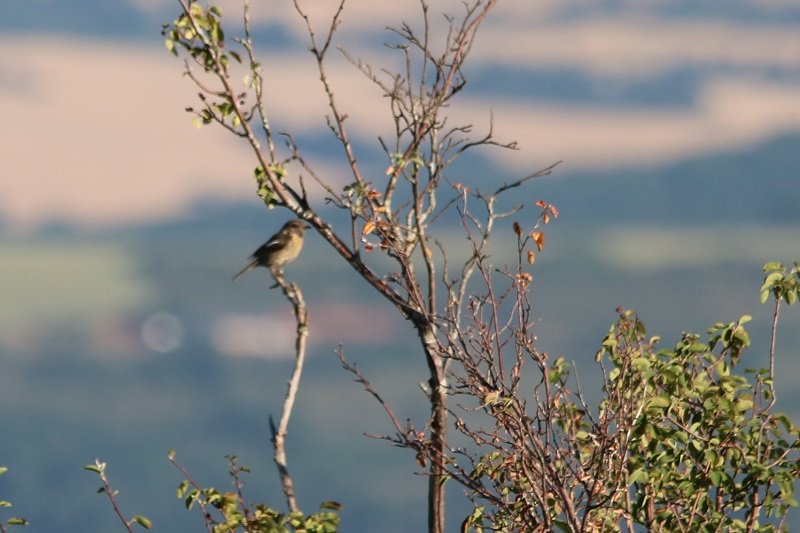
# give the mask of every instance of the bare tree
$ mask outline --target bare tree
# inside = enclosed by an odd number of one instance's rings
[[[185,72],[198,88],[199,105],[188,109],[200,123],[216,123],[244,141],[252,149],[258,195],[268,206],[283,208],[308,221],[342,259],[415,328],[428,370],[429,419],[420,427],[402,423],[367,379],[339,353],[344,365],[383,406],[396,431],[385,439],[412,451],[428,475],[428,530],[437,533],[445,531],[444,492],[447,478],[461,483],[476,501],[475,511],[463,521],[462,530],[486,525],[503,530],[548,531],[559,528],[570,531],[632,530],[637,523],[661,530],[696,530],[699,524],[729,524],[718,517],[729,507],[718,491],[713,506],[696,493],[669,493],[653,479],[673,483],[664,464],[647,455],[656,446],[651,433],[670,432],[671,438],[694,438],[714,446],[716,425],[705,432],[683,416],[703,417],[690,397],[677,417],[670,409],[677,385],[652,372],[653,367],[675,372],[677,357],[665,361],[635,316],[621,312],[620,321],[604,341],[597,361],[610,361],[612,368],[603,371],[605,397],[597,409],[590,408],[568,363],[538,351],[531,330],[530,267],[544,246],[544,226],[559,215],[556,207],[542,200],[527,206],[508,197],[534,179],[550,174],[555,165],[500,183],[471,182],[457,172],[456,160],[476,148],[516,149],[515,143],[495,140],[491,118],[484,134],[475,134],[472,124],[451,124],[447,109],[467,84],[464,67],[480,27],[498,1],[476,0],[465,2],[459,15],[446,15],[447,30],[432,32],[430,6],[420,0],[420,24],[404,23],[392,31],[401,69],[375,68],[333,45],[346,3],[342,0],[321,36],[299,0],[293,3],[307,30],[309,48],[328,108],[327,125],[346,162],[351,182],[342,188],[313,164],[290,132],[280,147],[271,123],[262,67],[255,55],[247,2],[244,6],[243,34],[230,46],[222,31],[221,10],[189,0],[179,0],[183,13],[165,29],[168,50],[185,58]],[[327,73],[330,55],[338,50],[387,98],[393,136],[378,139],[388,167],[382,178],[364,173],[348,127],[348,113],[336,98],[337,90]],[[727,402],[742,408],[748,387],[731,388],[718,369],[734,363],[742,346],[728,340],[721,352],[713,338],[700,349],[696,339],[688,338],[671,353],[684,355],[693,345],[705,363],[689,367],[696,391],[705,375],[706,394],[728,394]],[[745,477],[762,464],[781,465],[781,477],[796,471],[796,429],[784,447],[770,404],[752,416],[771,421],[760,428],[758,465],[737,466],[732,477]],[[791,488],[783,481],[760,479],[748,489],[753,507],[783,508]],[[695,465],[699,490],[708,492],[702,483],[723,484],[720,472],[702,461],[692,446],[663,449],[663,456]],[[494,266],[487,248],[501,220],[517,239],[516,262]],[[460,224],[468,244],[466,258],[454,265],[453,244],[436,237],[445,220]],[[345,231],[336,231],[307,193],[314,187],[350,221]],[[454,428],[472,443],[470,449],[451,449],[447,433]],[[718,328],[726,338],[739,338],[739,322]],[[774,396],[771,383],[762,379],[758,392]],[[782,495],[768,493],[773,483],[780,483]],[[247,71],[246,86],[240,87],[240,69]],[[379,254],[389,258],[389,266],[373,258]],[[287,464],[275,457],[283,476]],[[298,505],[286,490],[290,509]],[[272,432],[277,445],[282,431]],[[464,399],[454,407],[452,398]]]
[[[353,58],[353,62],[389,99],[395,139],[380,141],[389,164],[382,185],[363,175],[346,123],[347,113],[339,104],[325,67],[345,5],[342,0],[324,36],[317,35],[300,1],[294,2],[298,14],[306,23],[311,51],[329,107],[328,126],[344,152],[353,182],[342,190],[336,190],[330,178],[311,166],[290,135],[284,151],[278,149],[269,117],[269,103],[264,99],[262,69],[254,54],[246,4],[243,37],[236,39],[243,53],[224,48],[218,8],[203,9],[197,2],[179,0],[183,11],[169,33],[168,47],[176,53],[181,46],[187,54],[186,73],[198,86],[201,108],[192,110],[201,121],[218,123],[251,145],[257,165],[255,173],[260,197],[269,205],[285,207],[310,223],[341,257],[380,294],[390,301],[416,329],[429,372],[430,415],[424,446],[429,452],[429,530],[444,530],[444,467],[447,455],[447,356],[441,341],[453,333],[442,329],[444,312],[438,307],[444,246],[438,246],[431,233],[432,222],[454,207],[466,190],[447,185],[447,170],[462,153],[477,146],[495,145],[513,149],[514,145],[495,143],[491,130],[481,138],[471,139],[472,125],[448,126],[444,110],[467,83],[462,69],[478,30],[497,0],[478,0],[466,5],[460,18],[448,18],[449,28],[443,42],[435,43],[429,31],[429,5],[421,1],[422,31],[417,31],[406,23],[394,31],[402,43],[394,47],[404,58],[405,72],[377,71]],[[326,201],[349,213],[350,227],[346,233],[336,233],[310,202],[301,174],[307,175],[325,192]],[[379,250],[394,260],[395,269],[378,273],[361,251]],[[242,61],[251,74],[249,85],[243,93],[231,76],[231,63]],[[465,278],[460,295],[452,294],[444,305],[459,307],[463,302],[467,282]],[[525,178],[495,192],[494,197],[523,182]],[[375,244],[368,243],[367,236],[378,238]],[[529,176],[547,175],[549,169]]]

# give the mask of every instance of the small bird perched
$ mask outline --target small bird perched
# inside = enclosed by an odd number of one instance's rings
[[[301,251],[303,243],[304,230],[309,227],[304,221],[296,219],[288,222],[277,233],[271,237],[251,255],[249,263],[243,269],[233,276],[232,281],[234,281],[247,272],[258,266],[268,268],[273,275],[280,275],[283,266],[296,259]]]

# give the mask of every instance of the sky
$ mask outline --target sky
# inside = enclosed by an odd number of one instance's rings
[[[477,36],[468,68],[478,90],[467,90],[451,110],[455,119],[487,128],[491,116],[498,139],[519,141],[520,151],[490,153],[494,163],[509,173],[524,173],[562,159],[564,171],[586,171],[661,165],[691,157],[744,148],[800,128],[800,7],[793,0],[743,0],[724,2],[645,0],[545,1],[501,0]],[[183,108],[194,104],[195,90],[182,73],[182,63],[167,53],[159,33],[160,23],[177,14],[177,0],[129,0],[122,11],[147,22],[142,30],[114,33],[114,15],[98,11],[94,22],[91,2],[73,2],[75,28],[69,21],[49,24],[45,11],[40,26],[11,10],[0,34],[0,58],[0,198],[0,221],[8,233],[26,233],[52,221],[86,227],[139,223],[176,217],[200,200],[242,200],[253,198],[252,159],[247,147],[216,128],[195,129]],[[261,54],[269,80],[269,108],[274,129],[302,135],[324,135],[325,102],[300,18],[288,0],[253,6],[255,26],[280,34],[280,46],[264,46]],[[385,2],[377,12],[371,0],[348,0],[337,43],[374,66],[395,65],[398,57],[380,43],[391,37],[382,28],[399,20],[421,21],[418,2]],[[375,136],[388,130],[388,107],[377,89],[338,53],[328,67],[340,103],[350,116],[351,133],[377,149]],[[318,32],[328,25],[332,1],[301,1]],[[441,27],[443,10],[459,10],[460,2],[431,0],[432,20]],[[232,24],[242,17],[239,0],[226,0],[220,3]],[[49,2],[28,1],[52,6],[52,17],[64,17]],[[1,0],[9,8],[21,0]]]
[[[42,405],[55,436],[32,447],[27,433],[6,432],[40,474],[18,512],[31,519],[44,487],[64,487],[51,482],[60,471],[39,461],[42,446],[67,441],[58,451],[83,454],[87,448],[71,438],[76,429],[96,447],[119,449],[71,422],[84,404],[98,407],[96,390],[77,387],[64,366],[82,361],[63,346],[75,341],[73,329],[52,327],[78,320],[89,331],[87,344],[104,357],[176,350],[183,341],[187,354],[206,342],[219,354],[278,358],[290,353],[289,318],[279,298],[262,298],[263,272],[232,284],[228,281],[267,231],[256,224],[247,232],[197,230],[153,240],[143,257],[134,238],[92,242],[92,230],[168,222],[209,203],[258,202],[251,174],[255,162],[247,145],[214,126],[197,129],[184,109],[196,104],[196,89],[182,73],[183,63],[167,52],[159,29],[178,14],[178,0],[0,0],[0,281],[1,300],[14,304],[0,307],[0,342],[7,357],[27,357],[44,345],[59,371],[34,382],[11,375],[9,411],[34,421]],[[492,123],[498,141],[518,141],[519,151],[483,151],[500,175],[519,176],[562,160],[556,174],[611,177],[734,151],[744,153],[782,135],[800,133],[800,0],[500,0],[477,35],[467,66],[468,86],[451,107],[452,123],[474,124],[478,136]],[[668,224],[601,227],[578,216],[580,228],[568,234],[549,230],[545,259],[536,261],[536,313],[541,315],[541,345],[556,356],[591,355],[619,305],[640,310],[653,331],[676,334],[685,326],[693,330],[755,310],[761,263],[796,252],[796,227],[673,227]],[[302,21],[289,0],[253,0],[252,13],[268,84],[267,106],[274,129],[309,141],[311,160],[344,185],[344,166],[320,147],[327,135],[325,98]],[[393,310],[383,302],[355,302],[351,283],[332,284],[298,260],[291,275],[329,285],[313,306],[312,352],[328,354],[339,341],[356,353],[365,345],[379,357],[362,361],[389,369],[385,382],[416,382],[406,359],[390,360],[410,331],[396,329]],[[420,9],[417,0],[348,0],[335,43],[376,68],[397,68],[398,56],[382,44],[393,37],[384,28],[404,20],[419,29]],[[375,138],[391,129],[386,98],[337,51],[327,69],[359,150],[382,152]],[[172,371],[160,366],[124,380],[129,394],[108,394],[134,414],[132,428],[154,429],[153,418],[140,415],[141,402],[154,406],[157,421],[172,415],[161,393],[181,389],[178,404],[196,406],[198,389],[164,379]],[[343,405],[347,413],[320,416],[337,424],[329,437],[364,431],[364,412],[334,394],[361,393],[339,374],[318,378],[309,403],[325,408]],[[784,386],[797,371],[791,313],[778,339]],[[412,516],[419,503],[417,492],[398,498],[400,487],[381,479],[376,487],[391,487],[391,496],[370,488],[372,496]],[[334,4],[332,0],[299,0],[317,32],[325,32]],[[167,421],[177,443],[208,442],[207,425],[190,419],[191,428]],[[53,223],[88,232],[88,239],[37,238],[37,232]],[[429,0],[434,30],[443,28],[442,11],[460,12],[462,0]],[[55,377],[62,411],[43,403],[35,388]],[[241,17],[241,0],[220,0],[231,35]],[[320,239],[311,238],[304,251],[307,257],[331,258]],[[236,384],[236,391],[259,402],[253,412],[263,416],[263,392]],[[225,419],[245,428],[263,453],[263,436],[225,414]],[[147,456],[121,481],[152,470]],[[318,477],[316,455],[329,467],[328,454],[310,454],[313,476]],[[97,424],[128,422],[120,415],[97,417]],[[762,307],[753,324],[766,324],[768,309]],[[371,350],[388,339],[398,345],[389,350]],[[333,279],[351,279],[324,263]],[[402,409],[408,391],[398,385],[397,394]],[[72,486],[60,493],[92,494]],[[7,463],[26,477],[24,464]],[[383,476],[388,461],[369,475]],[[626,197],[609,185],[609,194]]]

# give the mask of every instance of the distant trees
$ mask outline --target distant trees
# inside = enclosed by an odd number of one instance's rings
[[[351,181],[343,187],[312,165],[290,131],[278,143],[264,86],[267,73],[255,54],[246,0],[241,34],[228,40],[223,30],[221,9],[189,0],[178,0],[182,12],[162,30],[169,51],[185,60],[185,73],[198,88],[198,102],[188,109],[198,123],[219,125],[251,147],[257,194],[269,208],[280,207],[307,221],[345,262],[414,326],[429,373],[426,393],[431,416],[420,428],[404,421],[339,350],[343,365],[384,408],[392,429],[385,440],[414,452],[417,465],[428,473],[428,531],[445,532],[445,487],[455,481],[472,494],[474,511],[462,521],[461,531],[599,531],[644,528],[660,531],[765,531],[780,527],[793,499],[793,479],[799,474],[798,430],[786,416],[775,412],[774,342],[770,348],[770,369],[738,371],[742,353],[749,345],[744,316],[737,322],[713,325],[706,337],[687,333],[675,347],[661,348],[632,311],[621,310],[595,357],[604,382],[601,403],[589,406],[571,363],[538,351],[531,331],[530,268],[545,245],[545,226],[559,216],[556,207],[544,201],[520,202],[517,190],[550,173],[555,165],[503,182],[472,182],[454,169],[458,157],[477,148],[515,149],[515,144],[496,141],[492,129],[477,135],[472,124],[453,124],[447,109],[467,84],[463,69],[479,29],[497,0],[470,0],[458,15],[447,15],[447,32],[432,32],[430,6],[421,0],[419,24],[403,23],[391,30],[402,69],[377,68],[347,56],[355,68],[387,98],[387,122],[393,125],[393,138],[378,140],[387,165],[384,176],[366,175],[351,139],[347,110],[341,107],[326,68],[346,5],[342,0],[322,36],[316,32],[300,0],[293,2],[298,16],[306,24],[311,61],[317,66],[321,97],[328,103],[327,125],[348,167]],[[178,493],[190,505],[199,505],[208,531],[335,531],[337,503],[326,503],[318,515],[303,515],[294,496],[283,443],[303,363],[305,336],[310,334],[300,287],[277,278],[297,317],[297,363],[279,425],[272,427],[276,461],[286,496],[287,514],[266,506],[249,507],[240,491],[223,494],[195,483],[188,474]],[[762,292],[775,300],[774,334],[781,302],[795,303],[800,285],[799,269],[769,263]],[[516,261],[510,265],[493,265],[487,249],[497,230],[516,235]],[[313,187],[350,222],[337,231],[308,194]],[[454,242],[439,237],[446,221],[459,225],[465,239]],[[231,457],[231,474],[238,489],[241,469]],[[448,435],[455,430],[468,445],[453,446]]]

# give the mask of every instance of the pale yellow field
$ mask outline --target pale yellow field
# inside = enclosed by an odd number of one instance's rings
[[[136,273],[135,258],[121,247],[109,244],[75,243],[18,243],[0,240],[0,334],[23,324],[29,327],[37,322],[44,325],[53,320],[62,322],[95,320],[109,315],[135,309],[151,300],[154,295],[153,289]]]

